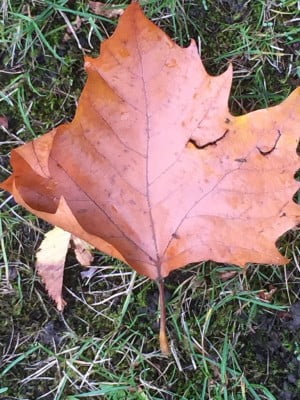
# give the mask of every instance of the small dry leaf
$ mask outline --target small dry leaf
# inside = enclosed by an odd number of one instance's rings
[[[234,277],[239,272],[237,271],[228,271],[220,273],[220,278],[222,281],[226,281]]]
[[[0,116],[0,127],[2,127],[6,129],[8,129],[8,120],[6,116]]]
[[[75,31],[77,31],[81,28],[82,24],[82,20],[80,16],[76,16],[75,20],[72,24]],[[70,29],[68,29],[70,33],[71,33]]]
[[[92,246],[85,241],[73,235],[72,236],[72,241],[74,245],[74,251],[77,259],[79,263],[83,266],[90,266],[94,258],[91,252],[93,248],[93,246]]]
[[[67,253],[71,237],[71,234],[56,226],[55,228],[46,233],[45,237],[40,246],[37,253],[36,267],[37,271],[42,278],[50,297],[56,302],[58,310],[61,312],[66,304],[62,297],[62,291],[64,267]]]
[[[65,43],[72,39],[72,34],[76,33],[81,27],[82,23],[82,21],[81,17],[77,16],[74,22],[73,21],[71,26],[67,26],[66,32],[63,37],[62,41]]]
[[[89,6],[95,14],[104,16],[110,18],[117,18],[120,16],[124,13],[124,9],[122,8],[112,8],[111,6],[101,2],[91,1],[89,1]]]
[[[277,288],[272,285],[271,284],[268,290],[261,290],[258,295],[261,300],[269,302],[271,301],[274,294],[276,293],[277,289]]]
[[[36,268],[38,273],[44,282],[49,295],[56,303],[58,310],[61,312],[66,304],[62,297],[62,292],[64,268],[66,258],[71,239],[72,240],[77,261],[84,266],[90,265],[93,260],[91,252],[92,247],[83,240],[82,240],[60,228],[54,227],[53,229],[46,233],[37,253]]]
[[[69,33],[65,33],[63,37],[62,41],[65,43],[71,40],[72,37],[71,36]]]

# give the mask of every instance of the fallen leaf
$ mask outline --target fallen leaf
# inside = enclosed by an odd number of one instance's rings
[[[300,163],[296,151],[299,138],[300,114],[300,89],[296,89],[286,100],[279,105],[237,117],[232,116],[228,109],[228,100],[232,77],[231,65],[223,75],[213,77],[207,74],[199,57],[196,44],[193,40],[188,48],[180,48],[163,32],[146,18],[137,3],[132,3],[124,13],[113,36],[102,44],[100,58],[85,58],[88,80],[80,98],[76,114],[72,122],[60,126],[43,136],[14,150],[11,159],[14,172],[0,187],[13,193],[16,201],[38,216],[68,231],[90,243],[100,250],[125,261],[140,273],[160,281],[173,270],[192,262],[210,260],[242,266],[249,262],[283,264],[289,260],[281,255],[274,244],[279,236],[300,222],[299,208],[292,199],[299,186],[294,177]]]
[[[62,311],[66,303],[63,299],[62,295],[63,279],[65,262],[68,250],[70,246],[70,241],[73,241],[75,255],[79,263],[84,266],[90,265],[93,260],[91,252],[92,247],[82,240],[58,227],[55,227],[48,232],[47,232],[39,247],[36,257],[36,268],[38,273],[44,282],[49,295],[56,303],[58,310]]]
[[[232,278],[236,276],[238,272],[236,271],[226,271],[221,273],[220,272],[220,276],[219,274],[221,280],[223,281],[227,281]]]
[[[263,300],[263,301],[270,302],[272,299],[274,294],[276,293],[277,289],[277,288],[272,285],[270,285],[267,291],[266,289],[260,291],[258,294],[259,298]]]
[[[82,24],[82,20],[81,17],[77,16],[76,17],[76,18],[71,24],[69,20],[65,19],[67,26],[66,32],[64,35],[62,40],[64,43],[70,41],[72,38],[72,34],[73,36],[78,43],[79,41],[79,40],[76,34],[76,32],[80,29]],[[65,16],[65,14],[62,15]]]
[[[62,311],[66,303],[65,302],[62,297],[63,274],[65,261],[71,237],[71,234],[57,227],[46,233],[44,238],[37,252],[36,259],[36,269],[44,282],[49,295],[56,303],[59,311]]]
[[[90,266],[94,258],[91,252],[91,251],[93,247],[83,240],[73,235],[72,236],[72,241],[74,244],[74,250],[76,258],[81,265],[84,266]]]
[[[0,116],[0,127],[2,127],[6,129],[8,129],[8,120],[6,116]]]
[[[94,1],[90,1],[88,2],[89,6],[95,14],[104,16],[108,18],[117,18],[123,14],[125,9],[121,8],[116,8],[111,6],[113,5],[109,4],[107,4],[100,2]]]

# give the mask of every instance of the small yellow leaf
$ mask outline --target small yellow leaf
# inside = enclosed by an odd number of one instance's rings
[[[71,234],[57,227],[54,228],[45,234],[45,237],[38,250],[36,260],[36,268],[38,273],[41,277],[51,298],[55,301],[59,311],[62,311],[66,303],[65,302],[62,297],[62,291],[64,267],[67,253],[71,237]]]

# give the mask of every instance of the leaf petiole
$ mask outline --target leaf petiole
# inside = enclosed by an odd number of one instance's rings
[[[168,355],[170,354],[170,350],[166,330],[166,307],[165,296],[164,285],[164,281],[165,280],[162,279],[158,280],[159,292],[159,297],[160,319],[160,332],[159,334],[160,348],[163,354]]]

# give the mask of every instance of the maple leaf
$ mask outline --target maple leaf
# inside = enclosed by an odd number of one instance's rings
[[[163,32],[146,18],[138,4],[133,2],[125,11],[114,34],[101,45],[101,56],[95,59],[86,57],[85,63],[88,79],[79,101],[75,117],[71,123],[59,126],[47,134],[14,150],[11,159],[14,173],[0,186],[12,193],[17,201],[38,216],[70,232],[92,244],[100,250],[126,262],[140,273],[160,281],[173,270],[192,262],[211,260],[244,266],[247,262],[283,264],[289,261],[280,254],[275,243],[279,236],[300,222],[299,207],[293,201],[293,196],[299,187],[293,176],[300,165],[296,150],[299,138],[300,114],[300,88],[296,90],[280,105],[237,117],[232,116],[228,109],[228,100],[232,77],[231,65],[223,75],[213,77],[207,74],[201,61],[194,40],[187,49],[179,47]],[[163,302],[161,285],[160,298]]]

